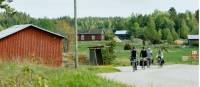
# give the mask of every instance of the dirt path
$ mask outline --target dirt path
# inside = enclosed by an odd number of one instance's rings
[[[139,87],[198,87],[199,83],[198,78],[198,72],[199,68],[198,65],[166,65],[162,68],[157,67],[159,66],[153,66],[149,69],[144,69],[146,70],[139,69],[138,71],[132,72],[132,68],[130,67],[115,67],[120,70],[121,70],[121,72],[111,73],[104,73],[99,75],[109,79],[117,81],[134,86]]]

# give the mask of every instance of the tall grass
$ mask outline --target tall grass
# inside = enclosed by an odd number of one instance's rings
[[[96,75],[97,73],[104,72],[115,72],[118,70],[113,69],[112,66],[101,66],[103,67],[87,66],[81,67],[78,69],[61,67],[59,68],[53,68],[40,65],[21,64],[9,63],[0,63],[0,70],[1,68],[0,75],[0,87],[129,87],[129,86],[115,82],[105,79]]]

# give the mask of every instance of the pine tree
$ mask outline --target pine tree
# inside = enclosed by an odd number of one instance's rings
[[[189,31],[188,25],[187,27],[185,20],[182,20],[181,25],[180,32],[180,36],[181,38],[186,39]]]
[[[167,32],[168,30],[167,41],[168,43],[172,43],[173,42],[173,38],[172,35],[168,29]]]
[[[174,40],[178,39],[178,35],[175,30],[174,28],[172,29],[171,30],[171,34],[173,38],[173,40]]]
[[[168,12],[169,12],[170,16],[170,18],[174,21],[176,19],[177,13],[175,8],[173,7],[171,7]]]

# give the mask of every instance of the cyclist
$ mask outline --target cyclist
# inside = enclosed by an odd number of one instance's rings
[[[158,60],[158,64],[162,67],[164,63],[163,54],[162,50],[160,49],[159,48],[157,55]]]
[[[146,61],[147,61],[146,56],[147,58],[147,52],[145,48],[143,46],[142,49],[140,53],[140,57],[143,59],[140,60],[140,64],[142,67],[142,69],[145,69]]]
[[[149,47],[147,50],[147,67],[150,68],[151,63],[152,59],[152,54],[153,56],[152,51]]]
[[[131,52],[131,57],[130,62],[131,60],[131,64],[133,67],[133,71],[137,70],[137,62],[136,55],[137,51],[136,51],[135,47],[132,47]]]

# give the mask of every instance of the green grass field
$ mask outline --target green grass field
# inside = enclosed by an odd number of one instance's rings
[[[190,57],[188,61],[182,61],[182,57],[185,56],[191,56],[191,52],[194,50],[198,51],[198,47],[193,48],[189,48],[189,47],[184,48],[177,46],[173,46],[175,47],[170,47],[168,48],[168,52],[164,51],[164,57],[166,61],[166,64],[199,64],[198,59],[192,60]],[[117,56],[115,62],[114,60],[113,65],[120,66],[125,66],[130,65],[130,60],[129,62],[130,55],[130,51],[128,50],[124,50],[124,45],[127,43],[132,43],[129,41],[123,41],[125,42],[117,43],[115,50],[115,55]],[[80,42],[79,43],[79,52],[88,56],[89,55],[89,51],[88,47],[93,46],[103,45],[109,41],[82,41]],[[138,56],[142,46],[140,44],[136,43],[134,43],[137,49]],[[156,56],[157,48],[152,48],[153,52],[153,56],[155,62],[156,60]]]
[[[0,70],[1,68],[0,75],[0,87],[130,87],[130,86],[119,83],[109,80],[103,78],[96,75],[97,73],[108,72],[117,72],[118,70],[112,68],[112,66],[98,66],[100,67],[92,66],[81,66],[79,69],[61,67],[59,68],[52,68],[39,65],[21,64],[5,63],[0,63]]]

